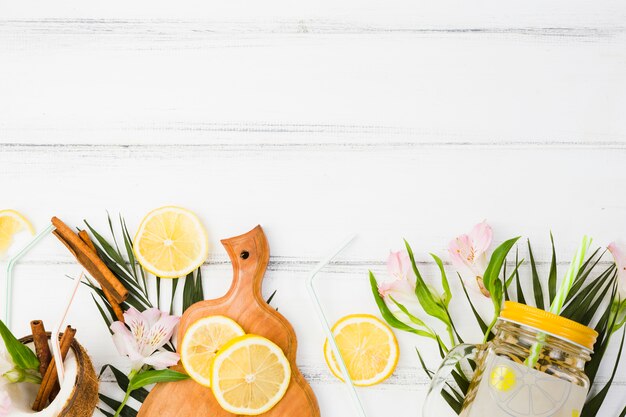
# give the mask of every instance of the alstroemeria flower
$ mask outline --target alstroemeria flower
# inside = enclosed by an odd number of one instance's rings
[[[7,392],[3,390],[0,390],[0,417],[4,417],[9,415],[10,414],[11,404],[12,404],[11,399]]]
[[[613,241],[608,247],[608,251],[609,250],[613,256],[617,267],[618,279],[618,289],[621,301],[622,300],[626,299],[626,252]]]
[[[180,358],[178,354],[163,350],[162,347],[169,341],[180,318],[163,312],[155,308],[148,309],[141,313],[132,307],[124,313],[125,323],[118,321],[111,324],[111,329],[114,333],[113,340],[119,353],[129,358],[135,371],[140,369],[145,365],[149,365],[158,370],[164,369],[177,364]]]
[[[405,251],[390,252],[387,261],[387,271],[394,279],[390,281],[380,283],[378,289],[379,293],[393,311],[398,309],[393,300],[403,305],[411,311],[419,310],[420,305],[415,293],[415,286],[416,278],[410,260],[408,253]]]
[[[485,288],[483,284],[482,278],[487,267],[487,251],[491,245],[493,233],[491,227],[484,221],[474,226],[470,233],[461,235],[451,241],[448,249],[451,260],[456,269],[460,272],[467,271],[475,278],[478,287],[483,295],[489,298],[489,293]]]
[[[6,351],[0,351],[0,377],[4,376],[7,373],[13,370],[15,366],[13,362]]]

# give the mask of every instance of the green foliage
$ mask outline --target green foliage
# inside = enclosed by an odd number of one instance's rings
[[[38,370],[40,363],[37,357],[33,351],[18,340],[7,327],[1,319],[0,322],[0,335],[4,342],[6,349],[14,363],[17,367],[24,371],[29,370]]]
[[[599,270],[598,266],[605,252],[598,248],[586,258],[576,276],[565,302],[561,315],[585,325],[594,327],[599,334],[598,339],[594,347],[595,353],[584,369],[592,384],[608,347],[612,335],[626,324],[626,300],[618,300],[616,288],[617,274],[615,263]],[[496,319],[499,314],[504,300],[510,300],[546,309],[556,297],[558,272],[554,238],[550,233],[551,255],[549,273],[543,278],[539,273],[530,242],[527,242],[529,252],[531,292],[527,298],[523,291],[519,268],[523,263],[516,249],[514,268],[513,272],[507,272],[507,256],[519,238],[508,239],[493,251],[483,278],[484,287],[490,292]],[[443,263],[437,256],[431,254],[440,271],[443,294],[439,295],[425,282],[417,267],[410,245],[404,241],[416,278],[415,296],[426,314],[444,323],[448,329],[454,329],[454,336],[450,331],[452,344],[462,340],[455,327],[453,318],[449,314],[448,307],[453,296],[451,292]],[[382,317],[394,328],[416,334],[436,341],[441,357],[447,352],[447,347],[436,333],[404,306],[391,297],[387,302],[393,303],[408,320],[402,321],[393,313],[379,293],[375,276],[369,271],[371,290]],[[442,396],[454,411],[459,414],[471,379],[457,368],[452,374],[453,380],[442,390]],[[611,378],[597,393],[590,396],[582,411],[581,417],[591,417],[599,415],[599,411],[608,394],[620,361],[625,339],[623,335]],[[488,326],[477,311],[459,274],[462,289],[478,326],[487,341],[493,337],[491,330],[495,322],[495,318]],[[429,370],[420,352],[416,349],[420,364],[429,378],[433,378],[433,371]],[[620,417],[626,417],[626,408],[621,412]],[[509,286],[516,289],[509,292]],[[470,361],[473,369],[475,364]]]
[[[171,286],[171,297],[169,301],[169,313],[174,314],[174,303],[179,279],[171,279],[163,280],[159,277],[154,277],[156,286],[156,303],[151,302],[148,289],[148,274],[136,260],[133,250],[133,243],[124,219],[120,216],[117,234],[110,216],[107,216],[111,242],[85,221],[86,226],[93,237],[93,242],[99,257],[127,289],[129,293],[127,300],[120,305],[123,311],[133,307],[140,311],[155,307],[161,309],[161,296],[162,284],[169,281]],[[144,401],[148,393],[144,386],[159,382],[176,381],[189,378],[184,374],[169,370],[147,370],[131,375],[131,380],[122,372],[111,365],[106,365],[102,368],[101,375],[108,367],[112,372],[118,385],[128,396],[122,403],[100,393],[101,402],[112,410],[118,410],[120,416],[127,417],[135,417],[138,412],[125,403],[129,396],[140,402]],[[204,299],[204,293],[202,277],[200,268],[184,277],[183,300],[183,312],[193,304]],[[85,283],[92,291],[92,297],[101,317],[109,329],[116,317],[113,308],[101,289],[88,277]],[[103,408],[99,409],[104,415],[113,417],[115,414]],[[168,351],[176,350],[170,341],[163,347]],[[118,245],[118,234],[121,234],[122,245]]]

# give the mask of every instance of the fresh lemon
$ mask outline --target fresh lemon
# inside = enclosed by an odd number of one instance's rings
[[[192,379],[204,386],[210,387],[210,376],[211,364],[219,349],[232,339],[245,334],[244,330],[233,320],[224,316],[210,316],[201,319],[192,324],[186,331],[183,337],[180,351],[181,357],[181,361],[186,371]]]
[[[184,276],[196,269],[205,261],[208,255],[208,238],[204,228],[195,214],[183,208],[169,206],[156,209],[144,217],[135,237],[133,247],[135,255],[138,261],[144,268],[158,277],[167,278],[175,278]]]
[[[211,384],[214,395],[221,407],[228,412],[238,415],[258,415],[266,412],[273,408],[282,398],[286,392],[290,382],[291,374],[290,364],[280,347],[264,337],[253,335],[245,335],[232,340],[218,352],[213,362],[211,373]]]
[[[353,383],[358,386],[369,386],[377,384],[388,378],[396,368],[399,357],[399,350],[397,340],[391,329],[379,319],[371,315],[360,314],[362,315],[348,315],[337,322],[333,327],[332,331]],[[327,339],[324,346],[324,356],[330,370],[336,377],[342,380],[342,373],[330,345]]]
[[[28,231],[32,236],[35,232],[33,226],[25,217],[16,211],[8,209],[9,210],[0,210],[0,256],[8,250],[12,243],[15,234],[24,231]]]

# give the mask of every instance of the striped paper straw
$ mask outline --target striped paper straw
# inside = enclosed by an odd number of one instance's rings
[[[583,263],[587,251],[591,244],[592,239],[585,235],[570,265],[562,283],[550,307],[549,311],[554,314],[560,315],[564,304]],[[534,367],[539,359],[539,355],[547,336],[543,333],[538,333],[537,340],[531,348],[529,356],[525,362],[528,367]]]

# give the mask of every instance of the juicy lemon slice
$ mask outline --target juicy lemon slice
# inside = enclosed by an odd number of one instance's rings
[[[211,372],[212,390],[217,401],[224,410],[237,415],[258,415],[266,412],[273,408],[284,396],[290,383],[291,371],[289,362],[280,348],[268,339],[255,335],[246,335],[234,339],[220,350],[214,360]]]
[[[213,360],[219,349],[232,339],[245,334],[243,330],[236,322],[229,318],[224,316],[211,316],[201,319],[192,324],[186,331],[183,337],[180,351],[181,355],[181,361],[186,371],[192,379],[204,386],[210,387],[210,371]]]
[[[14,235],[22,231],[27,231],[33,236],[35,232],[33,226],[23,215],[14,210],[0,210],[0,255],[4,254],[9,248],[13,242]]]
[[[348,315],[337,322],[333,327],[333,333],[340,352],[346,364],[353,383],[358,386],[369,386],[377,384],[388,378],[396,368],[399,357],[399,349],[395,335],[387,325],[377,318],[371,315]],[[324,356],[329,368],[334,375],[342,381],[342,373],[330,345],[327,339],[324,346]]]
[[[133,247],[138,262],[147,270],[158,277],[167,278],[175,278],[184,276],[196,269],[205,261],[208,255],[208,240],[206,232],[196,215],[186,209],[168,206],[156,209],[144,217],[135,237]]]

